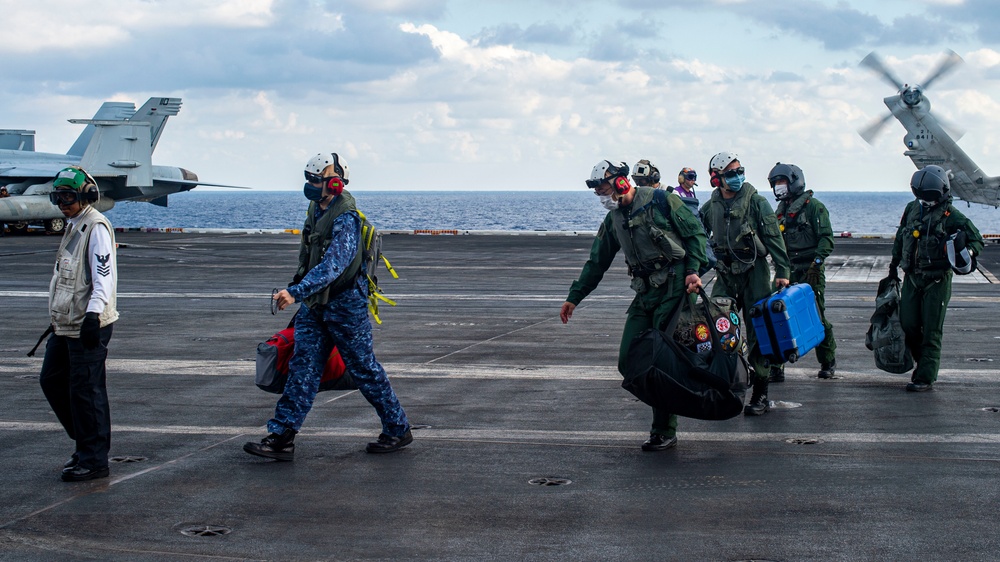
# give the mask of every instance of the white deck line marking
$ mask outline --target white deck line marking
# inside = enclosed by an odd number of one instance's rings
[[[359,392],[359,390],[355,389],[334,397],[322,403],[324,405],[351,395]]]
[[[429,363],[382,362],[383,366],[389,374],[390,379],[449,379],[512,380],[517,379],[561,381],[584,380],[621,382],[621,376],[612,364],[596,365],[460,365]],[[112,372],[163,377],[182,376],[220,376],[253,377],[255,373],[254,361],[163,360],[145,359],[120,359],[108,358],[106,367]],[[939,369],[939,383],[1000,381],[1000,368],[965,367]],[[850,370],[838,368],[838,372],[843,378],[830,381],[814,381],[818,384],[835,384],[857,382],[880,382],[906,384],[909,376],[886,373],[873,368],[866,370]],[[43,358],[0,358],[0,374],[38,374]],[[786,367],[786,377],[792,380],[815,380],[816,368],[806,367]]]
[[[521,331],[535,327],[542,324],[551,322],[558,317],[550,317],[535,323],[512,330],[505,333],[494,336],[469,345],[454,351],[425,362],[427,366],[437,361],[465,351],[472,348]]]
[[[237,439],[249,431],[229,437],[176,458],[142,470],[104,482],[96,482],[104,485],[92,487],[85,491],[74,495],[20,517],[14,519],[0,525],[0,529],[6,528],[20,522],[63,505],[79,498],[96,493],[106,491],[106,489],[141,475],[162,469],[192,456],[233,440]],[[32,431],[46,431],[51,428],[41,426],[53,425],[62,430],[61,424],[36,424],[27,424],[24,429]],[[6,430],[10,422],[0,422],[0,430]],[[115,431],[127,431],[117,426]],[[19,422],[13,422],[17,426]]]
[[[825,433],[803,432],[749,432],[745,431],[693,432],[680,431],[678,437],[688,441],[727,442],[782,442],[786,439],[808,437],[817,438],[829,443],[905,443],[928,444],[935,443],[1000,444],[1000,433],[949,433],[945,434],[905,433],[831,432]],[[561,442],[633,442],[637,439],[638,431],[566,431],[547,429],[472,429],[431,427],[417,430],[419,439],[437,440],[486,441],[517,443],[528,442],[538,443]],[[260,433],[262,427],[216,426],[147,426],[119,424],[112,429],[116,432],[185,435],[205,435],[228,436],[226,439],[148,469],[111,481],[111,485],[156,470],[245,435]],[[336,438],[366,438],[371,436],[373,428],[322,428],[303,428],[299,435]],[[23,432],[63,432],[62,426],[55,422],[0,421],[0,431]]]

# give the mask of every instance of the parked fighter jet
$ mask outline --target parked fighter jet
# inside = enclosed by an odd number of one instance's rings
[[[947,132],[943,122],[930,113],[930,102],[923,93],[932,83],[964,61],[954,51],[947,51],[943,59],[922,84],[904,84],[893,75],[873,51],[859,63],[871,69],[898,90],[896,95],[884,98],[883,102],[890,110],[889,114],[876,120],[858,133],[870,144],[891,118],[895,117],[908,132],[903,139],[906,149],[903,154],[908,156],[918,169],[931,164],[938,165],[951,171],[951,189],[954,196],[968,202],[1000,207],[1000,177],[987,176],[978,165],[970,159]]]
[[[69,165],[80,165],[98,181],[100,199],[94,206],[104,212],[121,200],[144,201],[166,207],[167,195],[190,190],[199,185],[206,186],[237,187],[200,182],[196,174],[183,168],[151,165],[151,157],[168,118],[179,113],[181,98],[150,98],[138,111],[130,102],[105,102],[91,120],[70,119],[71,123],[86,124],[84,131],[65,155],[34,152],[34,130],[0,130],[0,185],[10,196],[0,197],[0,227],[6,222],[13,231],[24,231],[30,222],[43,222],[49,232],[61,232],[65,226],[62,212],[49,202],[52,181],[59,170]]]

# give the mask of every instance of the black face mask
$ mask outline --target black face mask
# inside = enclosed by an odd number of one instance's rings
[[[303,187],[303,191],[304,195],[308,200],[313,201],[319,201],[323,199],[323,187],[317,187],[309,183],[305,183]]]

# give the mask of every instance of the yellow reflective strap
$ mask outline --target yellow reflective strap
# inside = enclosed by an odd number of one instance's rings
[[[376,298],[385,302],[391,306],[396,306],[396,302],[386,297],[380,293],[372,293],[372,295],[376,297]]]
[[[380,255],[387,269],[395,279],[399,279],[398,275],[393,268],[387,259],[384,255]]]

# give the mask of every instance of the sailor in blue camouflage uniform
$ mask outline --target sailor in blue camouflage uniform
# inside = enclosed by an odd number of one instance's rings
[[[311,407],[318,391],[325,365],[335,345],[361,393],[375,409],[382,422],[382,431],[377,441],[367,444],[366,451],[370,453],[387,453],[401,449],[412,442],[410,425],[383,369],[374,356],[371,324],[368,317],[368,288],[360,245],[361,222],[352,196],[343,188],[349,181],[349,166],[335,153],[315,155],[306,165],[304,193],[311,202],[302,234],[298,271],[289,287],[274,295],[278,308],[282,309],[296,302],[302,303],[294,322],[294,351],[289,364],[289,377],[272,419],[267,424],[269,434],[258,443],[250,441],[243,446],[246,453],[286,461],[294,460],[294,439]]]

